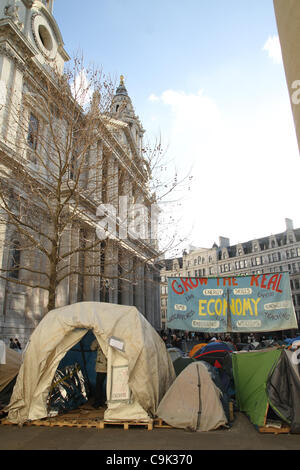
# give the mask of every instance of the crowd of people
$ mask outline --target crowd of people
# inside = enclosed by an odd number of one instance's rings
[[[260,343],[268,340],[279,341],[284,341],[287,337],[282,334],[280,339],[275,335],[270,334],[266,335],[258,333],[236,334],[238,333],[228,334],[217,334],[213,336],[207,333],[193,332],[167,329],[169,330],[161,330],[159,333],[165,343],[167,348],[174,347],[184,350],[186,346],[189,350],[191,344],[206,343],[213,341],[220,341],[229,342],[236,346],[238,344]]]

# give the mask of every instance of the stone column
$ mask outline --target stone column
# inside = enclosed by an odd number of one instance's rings
[[[69,276],[69,300],[70,304],[76,303],[78,299],[78,274],[74,274]],[[78,225],[73,225],[72,229],[71,238],[71,246],[74,251],[79,247],[79,240],[80,230]],[[70,271],[74,270],[78,267],[79,263],[79,252],[77,252],[72,254],[70,258]]]
[[[138,260],[137,261],[136,270],[135,274],[136,288],[136,306],[140,312],[144,315],[145,315],[145,298],[144,277],[145,279],[144,270],[144,265],[142,261]]]
[[[146,286],[145,305],[145,315],[147,319],[151,324],[153,327],[154,323],[154,319],[153,298],[153,275],[151,267],[147,266],[145,268],[145,274],[146,272],[145,279]]]
[[[132,305],[132,284],[130,281],[131,277],[130,273],[131,265],[130,258],[127,254],[122,251],[121,250],[120,259],[120,265],[121,263],[122,271],[121,276],[125,278],[119,282],[119,283],[121,290],[121,301],[122,305]]]
[[[94,277],[92,276],[87,275],[83,277],[84,281],[83,280],[84,288],[83,297],[85,301],[93,301],[94,297]],[[94,257],[92,252],[88,251],[84,252],[84,273],[94,272]],[[91,231],[87,232],[87,237],[86,246],[90,245],[93,238]],[[91,266],[90,270],[89,266]]]
[[[104,278],[108,278],[109,292],[109,303],[118,303],[118,291],[117,287],[118,267],[118,251],[115,245],[111,240],[107,240],[106,245],[105,263]]]
[[[62,280],[57,288],[56,299],[56,308],[64,306],[70,304],[70,292],[69,290],[70,286],[70,282],[69,275]],[[72,226],[68,225],[62,235],[61,240],[61,253],[62,255],[72,250]],[[66,274],[71,268],[67,266],[70,262],[70,258],[66,258],[63,262],[61,262],[59,266],[60,268],[65,267],[61,272],[62,276]]]
[[[154,271],[153,274],[153,286],[152,290],[153,294],[153,310],[154,314],[153,321],[153,326],[156,328],[160,328],[161,323],[161,319],[160,298],[160,274]]]

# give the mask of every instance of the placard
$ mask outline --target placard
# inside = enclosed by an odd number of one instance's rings
[[[123,366],[116,366],[112,367],[111,382],[111,388],[110,401],[128,401],[130,397],[130,391],[128,383],[128,364]]]

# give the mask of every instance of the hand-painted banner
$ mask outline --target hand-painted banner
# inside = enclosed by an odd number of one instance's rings
[[[289,274],[285,272],[276,274],[267,274],[233,277],[199,278],[186,278],[176,277],[168,278],[168,302],[167,327],[173,329],[214,333],[229,332],[241,332],[278,331],[298,328],[296,317],[291,294]]]

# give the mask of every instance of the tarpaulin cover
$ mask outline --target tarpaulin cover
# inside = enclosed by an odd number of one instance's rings
[[[221,393],[220,389],[214,383],[205,364],[200,362],[194,362],[189,365],[180,373],[163,398],[157,410],[157,416],[173,427],[187,429],[195,431],[208,431],[216,429],[227,424],[227,419],[220,399]]]
[[[104,353],[107,357],[108,364],[107,375],[107,387],[108,405],[103,418],[112,420],[125,419],[148,419],[155,414],[160,401],[176,377],[172,362],[162,339],[150,324],[135,307],[96,302],[82,302],[50,311],[41,321],[31,336],[10,402],[7,408],[9,422],[20,423],[43,418],[47,416],[47,399],[53,378],[60,362],[70,348],[78,343],[88,330],[92,330]],[[130,399],[115,399],[118,395],[123,397],[124,382],[115,381],[120,377],[120,371],[127,380],[127,385],[130,391]],[[122,348],[117,350],[117,345]]]

